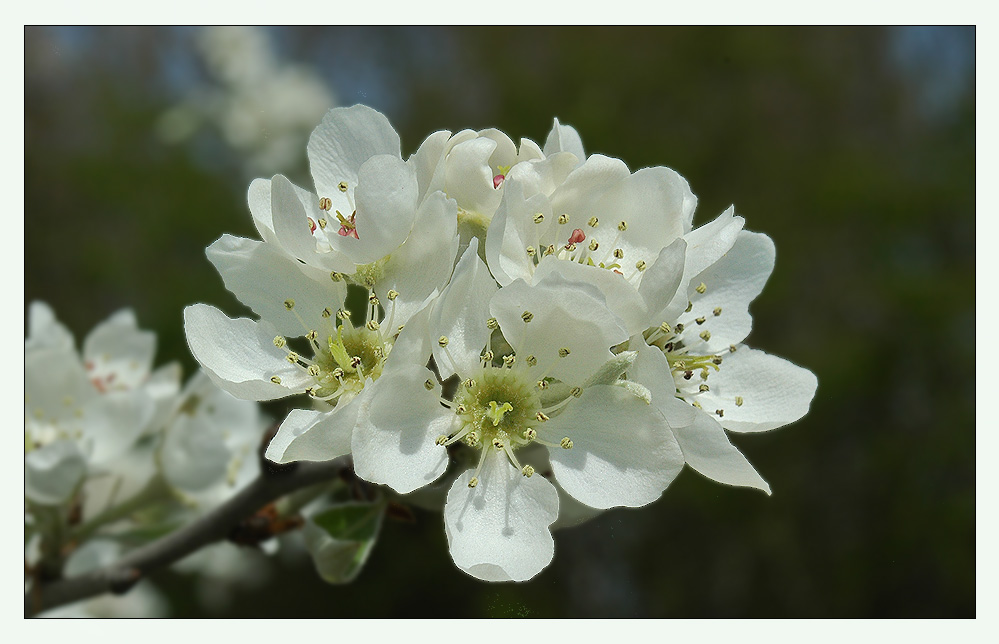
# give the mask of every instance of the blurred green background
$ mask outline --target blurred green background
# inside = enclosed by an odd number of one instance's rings
[[[247,312],[224,288],[203,250],[224,232],[255,238],[244,194],[251,178],[280,172],[311,189],[304,141],[328,107],[362,102],[384,112],[401,134],[406,156],[433,130],[493,127],[543,143],[554,117],[578,129],[587,151],[620,157],[632,168],[667,164],[687,178],[699,201],[695,225],[705,224],[733,202],[750,229],[770,235],[777,247],[776,271],[752,310],[756,322],[748,343],[815,371],[820,385],[808,416],[784,430],[732,438],[774,488],[773,496],[717,485],[688,469],[649,508],[610,511],[587,524],[557,533],[554,563],[527,584],[489,585],[466,576],[449,561],[441,516],[419,512],[416,524],[387,522],[366,569],[352,586],[334,587],[320,581],[306,558],[252,559],[270,575],[267,582],[208,589],[219,601],[202,606],[192,577],[166,570],[151,579],[168,595],[175,616],[444,617],[973,617],[975,613],[975,269],[975,30],[965,28],[272,28],[210,43],[197,28],[28,28],[25,32],[25,300],[46,299],[78,338],[119,307],[133,307],[142,325],[159,333],[158,363],[176,359],[193,372],[182,329],[182,308],[207,301],[236,316]]]

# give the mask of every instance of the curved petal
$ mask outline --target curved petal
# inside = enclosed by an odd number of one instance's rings
[[[540,475],[526,477],[509,463],[505,455],[490,449],[486,454],[476,488],[467,487],[474,473],[470,470],[459,476],[448,492],[444,515],[445,527],[451,556],[457,566],[470,575],[488,581],[525,581],[536,575],[551,562],[554,552],[554,542],[549,527],[558,517],[558,495],[553,484]]]
[[[180,490],[189,493],[201,491],[222,480],[225,476],[231,454],[219,432],[203,417],[180,413],[165,435],[161,449],[159,462],[164,476],[171,485]]]
[[[311,383],[311,377],[302,369],[289,363],[284,352],[272,343],[277,330],[267,322],[256,322],[247,318],[229,319],[218,309],[205,304],[196,304],[186,308],[184,312],[186,338],[192,354],[216,385],[238,398],[246,400],[270,400],[301,392]],[[280,384],[275,383],[272,378],[280,379]]]
[[[270,179],[257,178],[253,180],[248,188],[247,199],[253,222],[262,240],[280,247],[274,228],[271,209],[272,200]]]
[[[547,158],[535,159],[519,163],[512,168],[506,176],[503,186],[505,192],[507,188],[507,181],[514,177],[525,185],[525,194],[529,196],[537,194],[551,195],[578,165],[575,156],[567,152],[561,152]]]
[[[730,207],[711,222],[689,232],[684,236],[687,246],[685,256],[684,276],[681,285],[669,307],[662,313],[666,318],[675,320],[680,313],[686,308],[689,292],[700,283],[694,280],[697,275],[718,261],[731,249],[744,225],[744,218],[734,215],[734,207]]]
[[[417,312],[406,321],[403,329],[399,334],[394,343],[385,364],[383,373],[407,365],[413,365],[426,366],[432,354],[431,343],[435,339],[430,337],[429,322],[432,309],[437,298],[436,294],[432,294]]]
[[[444,473],[448,462],[447,450],[435,443],[436,436],[448,433],[455,416],[439,404],[440,388],[432,372],[420,365],[412,365],[386,373],[370,387],[370,399],[365,412],[361,414],[351,440],[351,450],[357,475],[371,482],[388,485],[402,495],[431,483]],[[428,381],[433,385],[429,391],[425,385]]]
[[[415,167],[421,201],[430,193],[429,188],[435,172],[448,146],[448,142],[452,132],[445,130],[435,132],[426,138],[416,151],[407,161]]]
[[[134,388],[142,384],[151,371],[156,344],[156,335],[152,332],[139,330],[134,313],[126,309],[117,312],[94,328],[85,339],[83,346],[83,355],[90,377],[105,380],[115,378],[111,385]]]
[[[627,165],[621,160],[594,153],[572,172],[552,195],[553,212],[560,214],[564,213],[588,211],[595,200],[607,190],[630,175]]]
[[[293,409],[279,427],[277,432],[266,448],[265,457],[272,462],[283,464],[295,461],[326,461],[350,453],[351,438],[360,412],[365,409],[369,398],[370,380],[364,390],[342,407],[338,405],[335,409],[325,412],[297,409]]]
[[[379,260],[393,252],[405,241],[411,230],[416,217],[419,188],[414,168],[396,157],[385,155],[370,158],[360,169],[355,199],[356,211],[355,220],[357,239],[350,235],[330,235],[330,244],[348,257],[355,264],[365,264]]]
[[[41,448],[30,451],[25,456],[25,497],[34,502],[44,505],[57,505],[69,500],[86,473],[87,467],[85,458],[75,443],[68,440],[60,440]]]
[[[628,378],[646,387],[652,395],[652,404],[664,417],[669,428],[673,429],[691,424],[694,420],[697,412],[691,405],[676,397],[676,390],[672,373],[665,355],[658,348],[648,346],[641,336],[634,336],[629,342],[629,349],[637,351],[638,356],[628,373]]]
[[[530,282],[535,268],[534,258],[527,251],[528,247],[533,248],[536,254],[543,250],[539,239],[552,223],[551,206],[544,194],[537,194],[529,198],[525,198],[525,183],[513,177],[511,171],[511,177],[504,184],[502,200],[490,223],[485,240],[485,253],[489,267],[498,283],[505,286],[518,278]],[[543,217],[542,222],[536,225],[534,218],[539,212]]]
[[[442,378],[446,379],[455,373],[465,374],[479,367],[481,353],[491,333],[486,324],[488,316],[490,297],[498,288],[485,265],[477,255],[479,239],[474,238],[455,267],[451,281],[435,304],[431,314],[430,325],[431,333],[448,337],[446,350],[434,343],[433,354]]]
[[[650,315],[646,322],[646,327],[655,326],[657,320],[661,322],[659,312],[663,311],[674,298],[682,282],[683,277],[686,246],[686,242],[683,238],[679,238],[661,251],[654,264],[643,274],[638,291],[641,296]]]
[[[770,496],[770,487],[738,449],[731,444],[722,427],[708,414],[698,411],[692,424],[685,427],[674,428],[673,432],[680,446],[686,463],[703,475],[714,480],[728,485],[758,488]]]
[[[571,385],[581,385],[613,356],[609,348],[628,339],[628,334],[621,320],[608,309],[603,294],[592,284],[570,280],[553,271],[531,286],[520,280],[502,288],[490,301],[490,312],[496,317],[505,338],[515,350],[521,360],[532,354],[537,359],[536,374],[545,374]],[[524,320],[524,312],[532,313],[529,323]]]
[[[370,158],[377,155],[391,155],[401,160],[401,149],[399,136],[384,115],[364,105],[356,105],[346,108],[334,108],[325,115],[321,123],[312,133],[308,142],[307,151],[311,170],[317,192],[326,197],[339,193],[339,182],[346,181],[348,188],[347,194],[352,194],[358,180],[359,169]]]
[[[318,197],[294,185],[281,175],[275,175],[271,183],[272,211],[275,234],[281,247],[292,256],[310,265],[332,271],[353,272],[354,268],[349,258],[342,253],[335,247],[331,249],[320,248],[313,233],[313,225],[328,214],[320,210]],[[346,209],[345,205],[337,205],[331,210]],[[334,221],[328,226],[336,226]]]
[[[96,464],[111,464],[131,447],[145,431],[155,412],[155,404],[152,398],[143,390],[113,391],[93,399],[82,410],[80,417],[74,419],[76,425],[80,428],[84,441],[90,445],[90,462]]]
[[[697,399],[706,411],[722,410],[724,415],[717,420],[726,429],[739,432],[755,432],[771,430],[796,421],[806,414],[817,387],[817,379],[813,373],[786,360],[745,346],[739,346],[734,353],[725,353],[720,370],[708,378],[710,390],[697,395]]]
[[[28,318],[28,337],[25,342],[25,350],[28,351],[40,348],[55,348],[70,351],[74,350],[74,338],[70,331],[56,319],[54,312],[46,302],[34,301],[29,305]]]
[[[576,159],[575,166],[581,165],[586,159],[581,138],[577,131],[571,126],[560,124],[558,119],[555,117],[553,127],[546,139],[543,150],[544,154],[549,157],[560,152],[568,152],[574,155]]]
[[[617,506],[638,507],[655,501],[683,468],[683,456],[672,433],[663,428],[661,418],[655,409],[620,386],[603,385],[587,388],[578,402],[570,403],[565,412],[536,428],[543,437],[557,446],[562,436],[570,437],[573,445],[571,449],[550,448],[550,457],[555,477],[566,491],[584,504],[597,508],[608,508]]]
[[[221,276],[227,289],[262,318],[272,324],[281,334],[294,337],[305,333],[300,319],[311,325],[320,324],[323,308],[330,308],[333,312],[342,307],[346,292],[345,282],[332,282],[328,273],[308,274],[301,263],[276,249],[273,245],[253,240],[235,237],[225,234],[208,247],[206,254]],[[294,300],[294,312],[286,308],[285,301]]]
[[[451,198],[455,199],[460,209],[476,213],[487,218],[492,216],[499,204],[502,193],[494,187],[493,179],[499,169],[490,166],[490,158],[497,147],[496,140],[484,137],[479,137],[456,144],[450,151],[444,161],[445,192]]]
[[[68,350],[54,346],[34,350],[25,356],[25,413],[40,421],[55,422],[74,417],[76,411],[98,395],[90,382],[77,354],[72,349]]]

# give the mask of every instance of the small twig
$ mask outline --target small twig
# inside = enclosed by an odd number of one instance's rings
[[[305,462],[264,470],[259,477],[227,501],[197,520],[151,543],[132,551],[113,564],[78,576],[42,584],[35,583],[25,595],[25,616],[32,616],[46,610],[108,592],[123,594],[133,587],[135,583],[155,569],[171,564],[206,545],[226,538],[238,523],[269,503],[295,490],[337,477],[342,471],[351,467],[350,457],[341,457],[327,462]]]

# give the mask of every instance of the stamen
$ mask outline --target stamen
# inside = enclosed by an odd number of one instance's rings
[[[566,213],[564,213],[558,217],[558,222],[560,225],[564,225],[568,223],[569,221],[569,215]]]
[[[533,257],[536,255],[536,250],[534,246],[528,246],[527,245],[526,250],[528,256]]]
[[[599,221],[597,217],[596,216],[592,216],[588,221],[588,225],[591,227],[597,227]]]
[[[531,367],[533,367],[537,365],[537,360],[535,356],[533,355],[528,355],[526,359],[525,360],[527,364]]]
[[[697,293],[702,294],[706,293],[706,287],[705,283],[701,282],[695,289]]]
[[[743,397],[739,396],[735,396],[735,404],[740,407],[743,405],[744,401]]]
[[[441,335],[438,340],[438,343],[441,348],[443,348],[447,346],[449,342],[449,340],[446,335]]]
[[[711,334],[709,330],[704,330],[698,335],[705,341],[709,341],[711,336]]]
[[[544,220],[544,214],[539,212],[535,214],[533,220],[535,224],[541,224]]]
[[[645,270],[647,266],[646,262],[643,260],[639,260],[636,264],[636,269],[641,272]]]
[[[501,186],[505,179],[505,175],[501,174],[498,174],[493,177],[493,181],[494,189],[498,189]]]
[[[695,321],[698,325],[701,325],[705,323],[706,319],[704,316],[703,316],[696,318]]]
[[[434,389],[435,384],[431,379],[427,379],[424,384],[425,388],[429,391]]]
[[[343,193],[347,192],[348,186],[347,182],[343,181],[341,181],[338,185],[338,189]]]
[[[708,392],[710,388],[707,384],[702,384],[699,386],[699,390],[701,393]]]
[[[622,249],[620,248],[615,248],[613,252],[613,254],[614,258],[619,259],[619,260],[624,258],[624,253]]]
[[[523,432],[522,436],[527,442],[531,442],[537,439],[537,432],[533,428],[529,428]]]
[[[530,311],[525,310],[522,314],[521,317],[525,324],[531,322],[534,316]]]
[[[722,409],[719,409],[715,410],[715,412],[719,417],[723,417],[724,415],[724,410]]]
[[[272,376],[270,379],[271,382],[275,384],[281,384],[281,378],[278,376]]]
[[[336,271],[332,271],[330,274],[331,280],[334,282],[339,282],[343,281],[343,277],[342,274]]]
[[[626,221],[623,220],[619,222],[618,226],[618,230],[623,232],[627,230],[628,226]]]
[[[549,420],[549,416],[548,416],[544,413],[542,411],[538,411],[536,415],[536,419],[540,422],[545,422]]]
[[[295,302],[294,300],[289,298],[284,301],[284,306],[287,310],[291,311],[294,307],[295,306]]]
[[[486,320],[486,325],[490,330],[494,330],[498,328],[498,321],[495,317],[491,317]]]
[[[522,474],[526,477],[531,477],[535,473],[535,469],[530,465],[525,465],[521,470]]]
[[[569,348],[567,347],[563,347],[558,350],[558,354],[560,358],[564,358],[568,356],[571,352]]]
[[[321,197],[319,204],[320,209],[324,211],[329,211],[332,207],[332,201],[327,197]]]
[[[573,445],[573,441],[568,437],[563,437],[560,442],[560,446],[564,449],[572,449]]]
[[[716,307],[713,311],[713,315],[716,316],[720,316],[722,312],[722,307]]]
[[[286,339],[282,336],[276,336],[273,341],[274,345],[279,348],[283,348],[286,344]]]
[[[468,484],[469,488],[473,488],[477,486],[479,481],[478,476],[481,471],[487,451],[484,446],[481,451],[481,455],[478,464],[474,473]]]

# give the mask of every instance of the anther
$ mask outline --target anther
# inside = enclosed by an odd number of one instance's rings
[[[515,362],[516,358],[515,354],[510,354],[503,357],[503,362],[506,367],[511,367]]]
[[[498,321],[495,317],[491,317],[486,320],[486,325],[490,330],[494,330],[498,328]]]
[[[572,449],[573,445],[573,441],[567,437],[563,437],[560,442],[560,446],[564,449]]]
[[[571,389],[570,392],[571,396],[579,398],[582,394],[582,390],[580,387],[576,386]]]
[[[681,323],[677,323],[679,324],[676,324],[675,330],[677,333],[681,333],[684,329],[684,325]]]
[[[343,378],[344,374],[344,372],[342,368],[338,367],[333,370],[332,374],[334,378],[338,380]]]
[[[522,314],[521,316],[524,323],[530,323],[534,316],[531,312],[525,310]]]
[[[688,301],[688,304],[685,310],[685,312],[690,312],[692,309],[693,305],[691,301]]]
[[[472,431],[464,436],[463,442],[467,445],[471,447],[476,446],[479,442],[479,436],[477,432]]]
[[[685,370],[683,376],[685,380],[689,380],[691,379],[693,375],[693,371],[691,370]]]
[[[346,192],[348,188],[348,186],[346,182],[345,181],[341,181],[338,185],[338,189],[342,192]]]
[[[271,382],[275,384],[281,384],[281,378],[278,376],[272,376],[270,379]]]
[[[477,477],[473,477],[469,480],[468,485],[469,488],[475,488],[478,484],[479,480]]]
[[[571,253],[575,251],[576,249],[576,245],[572,243],[567,243],[564,247],[565,249]]]
[[[536,419],[540,422],[544,422],[549,420],[549,416],[540,411],[535,415]]]
[[[597,227],[599,219],[595,216],[592,216],[588,221],[588,225],[591,227]]]
[[[298,361],[299,357],[297,353],[293,352],[289,352],[286,357],[287,361],[294,364]]]
[[[736,345],[732,344],[730,344],[729,349],[730,353],[734,353],[736,350]]]
[[[308,367],[308,372],[312,377],[316,377],[320,376],[321,372],[321,368],[317,365],[313,364]]]
[[[492,439],[492,444],[494,448],[498,450],[502,450],[504,446],[504,445],[503,441],[499,438],[497,437]]]
[[[391,301],[394,301],[399,295],[398,291],[392,289],[391,288],[386,295],[387,299]]]
[[[331,280],[334,282],[339,282],[343,280],[343,276],[338,272],[333,270],[330,274]]]
[[[704,294],[706,291],[706,287],[705,283],[701,282],[695,289],[699,294]]]
[[[522,433],[522,437],[529,442],[534,441],[537,437],[537,432],[533,428],[529,428]]]
[[[318,220],[318,224],[321,230],[322,228],[324,231],[328,224],[328,222],[325,218],[321,218],[319,219]]]
[[[463,404],[459,404],[455,409],[456,416],[457,415],[462,415],[466,413],[467,411],[467,407]]]
[[[427,391],[434,389],[434,383],[431,379],[427,379],[424,383],[424,386]]]
[[[345,321],[349,319],[351,315],[350,311],[342,308],[338,310],[336,315],[338,319]]]
[[[719,356],[715,356],[712,360],[713,364],[717,365],[721,365],[723,361],[721,357]]]
[[[351,367],[355,369],[362,364],[362,362],[361,358],[357,356],[353,356],[350,361],[350,363]]]
[[[443,348],[447,346],[449,342],[449,340],[446,335],[441,335],[438,340],[438,343],[441,348]]]
[[[559,216],[558,221],[559,224],[563,225],[568,223],[569,221],[569,215],[565,213],[563,213],[563,214]]]
[[[716,307],[713,311],[713,315],[716,316],[720,316],[722,312],[722,307]]]
[[[435,444],[439,446],[442,446],[449,440],[447,436],[442,434],[438,436],[435,440]]]
[[[527,254],[532,257],[536,255],[536,250],[534,246],[527,246],[526,249]]]
[[[316,224],[314,220],[313,221],[311,217],[307,217],[310,233],[314,233],[316,229]]]
[[[626,221],[623,220],[619,222],[618,227],[619,231],[626,231],[628,226]]]
[[[526,359],[525,360],[529,366],[533,367],[537,365],[537,360],[535,356],[533,355],[528,355]]]
[[[723,417],[724,415],[724,410],[722,409],[719,409],[715,410],[715,412],[719,417]]]
[[[368,297],[369,304],[377,305],[378,303],[378,299],[375,293],[371,292]]]
[[[569,348],[567,347],[563,347],[558,350],[558,353],[559,357],[564,358],[568,356],[571,352]]]
[[[695,400],[692,403],[693,406],[699,409],[703,409],[699,402]]]
[[[555,253],[555,246],[552,244],[550,244],[545,248],[544,255],[551,255]]]
[[[327,197],[321,197],[319,204],[320,209],[324,211],[329,211],[332,207],[332,201]]]
[[[545,380],[538,380],[536,384],[539,389],[544,390],[548,388],[548,382]]]
[[[665,322],[662,322],[659,328],[662,333],[667,334],[671,333],[671,329],[668,323],[664,321]]]
[[[535,214],[533,220],[535,224],[539,224],[543,222],[544,221],[544,217],[543,213],[539,213],[541,212]]]
[[[531,477],[535,473],[535,469],[530,465],[525,465],[521,470],[522,474],[526,477]]]
[[[282,336],[276,336],[273,341],[274,345],[279,348],[285,347],[286,343],[286,339]]]
[[[481,361],[490,362],[492,361],[494,357],[494,353],[491,351],[487,351],[479,357]]]
[[[704,316],[703,316],[696,318],[695,321],[698,325],[701,325],[705,323],[706,319]]]
[[[613,252],[613,256],[617,259],[623,259],[624,255],[624,251],[620,248],[616,248]]]
[[[468,378],[470,379],[466,379],[463,383],[466,388],[470,390],[476,387],[476,382],[474,379]]]
[[[293,309],[295,305],[295,303],[294,299],[289,299],[284,300],[284,307],[289,311]]]
[[[376,320],[372,319],[366,323],[366,327],[370,330],[372,331],[376,331],[378,330],[380,325],[379,324]]]
[[[599,247],[599,243],[594,239],[593,239],[588,246],[589,250],[592,251],[596,251]]]
[[[703,330],[699,335],[704,341],[708,341],[710,339],[711,335],[710,331],[706,330]]]
[[[735,397],[735,402],[736,406],[742,406],[744,401],[743,397],[739,396]]]
[[[646,262],[643,260],[639,260],[636,264],[636,269],[640,271],[640,272],[645,270],[647,266]]]
[[[315,387],[310,387],[305,390],[306,394],[311,397],[316,397],[317,393],[317,391]]]
[[[306,338],[310,341],[315,341],[317,337],[317,332],[314,330],[310,330],[306,336]]]
[[[710,388],[709,389],[709,385],[705,384],[701,384],[699,387],[699,391],[703,393],[704,392],[708,392]]]

